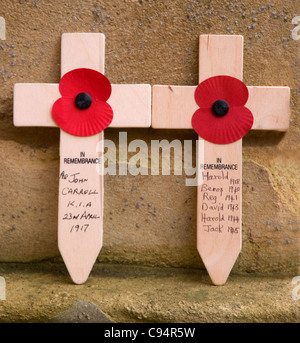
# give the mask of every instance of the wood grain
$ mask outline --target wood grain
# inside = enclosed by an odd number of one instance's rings
[[[242,228],[241,224],[242,220],[242,140],[233,143],[224,145],[217,145],[206,141],[202,141],[204,145],[204,163],[206,166],[226,164],[238,168],[233,170],[223,169],[209,169],[199,168],[201,175],[197,175],[203,179],[201,184],[197,187],[197,247],[200,255],[214,285],[221,285],[225,283],[232,268],[241,249],[242,241]],[[200,139],[198,144],[202,144]]]
[[[266,130],[285,131],[289,128],[290,118],[290,87],[278,87],[248,86],[249,98],[246,106],[250,109],[253,114],[254,118],[254,123],[252,129],[257,130]]]
[[[80,158],[82,154],[85,158],[95,159],[99,158],[99,153],[97,147],[98,144],[103,147],[104,134],[102,133],[89,137],[79,137],[71,135],[61,130],[60,145],[60,169],[59,192],[58,242],[59,250],[71,277],[74,283],[81,284],[86,281],[102,247],[103,225],[103,175],[99,175],[95,164],[73,164],[65,163],[65,159]],[[62,36],[61,51],[61,76],[72,69],[85,67],[104,73],[105,45],[105,39],[103,34],[65,34]],[[72,189],[77,188],[78,192],[88,192],[87,195],[77,195],[72,193],[65,195],[63,191],[67,186]],[[79,178],[87,180],[78,184],[69,182],[73,180],[73,173]],[[61,177],[62,173],[67,174],[69,178],[65,179]],[[74,206],[68,206],[69,201],[74,201]],[[90,214],[89,217],[81,217],[85,214]],[[90,198],[91,206],[87,206]],[[99,161],[103,165],[103,158]],[[65,215],[69,216],[70,219],[66,219]]]
[[[174,86],[154,85],[152,88],[152,127],[155,129],[192,129],[191,119],[194,113],[198,108],[194,96],[196,86]]]
[[[241,213],[242,209],[241,187],[242,163],[242,140],[230,144],[220,145],[204,141],[204,160],[206,164],[217,163],[218,159],[222,164],[237,165],[237,170],[221,170],[210,172],[221,179],[203,180],[203,184],[197,188],[197,248],[207,270],[213,283],[217,285],[221,285],[225,283],[232,268],[240,252],[242,243]],[[242,80],[243,72],[243,36],[233,36],[201,35],[199,41],[199,83],[210,77],[218,75],[228,75]],[[234,202],[238,209],[239,222],[234,223],[235,232],[233,233],[228,229],[234,226],[231,219],[232,214],[228,207],[229,203],[224,199],[229,192],[230,179],[239,180],[240,189]],[[203,196],[203,186],[205,182],[213,188],[223,189],[223,194],[217,194],[221,191],[207,191],[207,197]],[[202,220],[204,212],[207,218],[217,218],[219,219],[211,222]],[[216,202],[206,200],[208,196],[212,197],[217,195]],[[214,231],[209,230],[212,227],[222,227],[222,229]],[[209,207],[219,203],[221,207],[223,203],[223,209],[216,207]],[[208,210],[203,211],[204,204],[208,204]],[[222,177],[228,171],[228,179]]]
[[[152,90],[152,127],[156,129],[192,129],[191,120],[193,114],[198,108],[194,98],[195,86],[175,86],[153,85]],[[53,104],[60,96],[58,84],[31,84],[19,83],[14,85],[14,125],[21,127],[37,126],[42,127],[58,127],[52,118],[51,111]],[[285,131],[289,128],[290,116],[290,87],[248,86],[249,98],[245,106],[250,109],[254,117],[253,130],[268,130]],[[114,110],[114,117],[110,127],[120,128],[125,127],[149,127],[151,120],[151,85],[142,85],[112,84],[112,94],[108,102]],[[123,115],[124,112],[129,113],[127,117]]]
[[[14,125],[21,127],[30,127],[34,126],[43,127],[58,127],[52,117],[51,113],[54,102],[61,97],[59,91],[58,84],[31,84],[19,83],[14,85]],[[112,94],[108,101],[112,108],[114,113],[113,120],[109,127],[119,128],[126,127],[139,127],[141,128],[150,127],[151,123],[151,86],[146,84],[130,85],[132,84],[112,84]]]
[[[18,83],[14,85],[14,100],[13,115],[14,125],[20,127],[30,127],[34,126],[43,127],[58,127],[53,119],[51,112],[54,102],[61,96],[58,88],[58,84],[34,84]]]
[[[156,129],[192,129],[191,119],[198,106],[195,101],[194,96],[196,86],[174,86],[154,85],[152,89],[152,127]],[[254,119],[252,130],[264,130],[285,131],[289,128],[290,118],[290,87],[278,87],[248,86],[249,96],[248,100],[245,106],[252,112]]]
[[[227,75],[242,79],[243,73],[243,36],[239,35],[200,35],[199,40],[199,82],[201,82],[208,78],[219,75]]]
[[[70,71],[77,68],[88,68],[93,69],[99,71],[104,74],[105,70],[105,35],[101,33],[62,33],[61,50],[61,76]]]
[[[147,84],[122,84],[118,85],[114,84],[112,86],[112,92],[111,96],[108,101],[112,108],[114,113],[113,119],[109,127],[116,128],[128,128],[132,127],[141,128],[151,127],[151,86]]]
[[[58,227],[58,246],[66,266],[74,283],[80,284],[86,281],[95,262],[98,256],[103,243],[103,197],[104,193],[103,180],[103,175],[99,175],[98,168],[101,169],[103,165],[103,141],[104,133],[84,138],[73,136],[61,130],[60,133],[60,167],[59,190]],[[79,158],[94,159],[98,158],[99,163],[70,163],[74,159],[81,159]]]

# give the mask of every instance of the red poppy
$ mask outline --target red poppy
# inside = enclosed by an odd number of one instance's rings
[[[195,94],[195,99],[200,108],[194,114],[192,118],[192,125],[194,129],[200,137],[210,142],[217,144],[228,144],[236,141],[242,138],[251,128],[253,124],[253,116],[250,110],[244,106],[248,99],[248,90],[246,85],[238,79],[228,76],[221,75],[209,78],[200,83],[196,89]]]
[[[82,68],[75,69],[65,74],[61,79],[59,85],[59,89],[62,96],[54,104],[52,108],[52,115],[56,123],[65,131],[73,135],[80,136],[92,136],[104,130],[111,122],[113,118],[113,112],[111,107],[106,102],[110,96],[111,92],[111,85],[108,79],[101,73],[91,69]]]

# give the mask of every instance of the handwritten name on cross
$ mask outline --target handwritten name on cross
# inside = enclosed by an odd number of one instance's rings
[[[58,228],[58,246],[63,259],[74,283],[80,284],[85,282],[101,250],[103,238],[103,173],[99,174],[99,170],[103,169],[104,136],[103,132],[89,137],[77,137],[60,129],[60,170],[59,193]],[[52,117],[51,111],[54,103],[60,96],[58,84],[29,84],[17,83],[14,88],[14,126],[23,126],[58,127]],[[113,110],[114,114],[110,127],[150,127],[151,121],[151,86],[145,84],[137,85],[113,84],[111,96],[108,101]],[[98,33],[68,33],[62,35],[61,50],[61,76],[74,69],[81,68],[89,68],[104,73],[105,48],[105,35]],[[86,158],[96,161],[97,165],[93,164],[70,163],[75,159]]]
[[[202,157],[203,165],[198,165],[199,172],[198,177],[202,177],[202,183],[197,188],[197,248],[200,255],[213,283],[217,285],[224,284],[241,250],[242,236],[242,139],[233,143],[221,145],[208,142],[199,138],[198,142],[204,149],[198,149],[198,162]],[[199,83],[208,78],[219,75],[227,75],[242,80],[243,72],[243,37],[232,35],[200,35],[199,44]],[[194,97],[196,86],[174,86],[154,85],[152,92],[152,127],[156,129],[192,129],[191,119],[195,111],[199,108]],[[252,113],[254,117],[254,123],[251,129],[286,131],[289,126],[289,114],[290,92],[289,87],[270,87],[248,86],[249,96],[246,106]],[[204,169],[205,165],[218,164],[236,165],[236,168],[228,171]],[[204,150],[204,157],[199,155]]]

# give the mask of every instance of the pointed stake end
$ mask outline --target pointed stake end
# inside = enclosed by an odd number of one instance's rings
[[[89,276],[89,274],[85,276],[74,276],[73,274],[73,276],[70,274],[72,280],[74,284],[80,285],[85,283],[87,280]]]
[[[78,265],[77,266],[73,264],[67,263],[65,261],[65,264],[69,273],[70,276],[74,284],[79,284],[77,285],[83,284],[86,282],[89,277],[90,274],[93,267],[94,263],[93,263]]]
[[[74,254],[64,254],[62,250],[60,252],[68,272],[73,282],[74,283],[80,285],[80,284],[84,284],[87,280],[97,259],[100,249],[96,251],[98,252],[92,255],[84,254],[72,255]]]
[[[85,265],[81,265],[80,268],[73,266],[75,265],[70,264],[66,264],[67,269],[72,280],[74,284],[80,285],[85,283],[89,277],[90,274],[93,267],[93,264]]]
[[[213,284],[213,285],[217,286],[221,286],[225,285],[225,282],[226,284],[228,278],[227,276],[222,278],[223,277],[213,277],[210,275],[211,280]]]
[[[213,285],[220,286],[224,285],[227,281],[228,278],[241,250],[239,246],[235,249],[231,249],[230,254],[225,255],[227,257],[225,258],[220,258],[220,256],[216,257],[215,255],[211,255],[211,258],[203,258],[203,254],[201,255],[202,251],[200,249],[200,255],[209,276],[213,284]],[[221,254],[221,257],[224,256],[224,254]]]

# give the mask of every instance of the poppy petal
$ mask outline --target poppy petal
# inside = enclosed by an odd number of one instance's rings
[[[63,75],[60,81],[59,85],[59,89],[62,96],[69,97],[73,97],[81,93],[87,93],[93,97],[103,101],[107,101],[111,94],[111,85],[108,79],[104,75],[99,72],[95,70],[84,68],[78,68],[80,69],[75,69]]]
[[[198,134],[202,138],[212,143],[219,144],[227,144],[232,143],[240,139],[252,128],[253,122],[253,116],[250,110],[245,107],[240,106],[231,108],[225,116],[220,118],[215,116],[210,109],[201,108],[197,110],[194,114],[192,118],[192,125],[194,129]]]
[[[105,102],[96,99],[88,109],[84,110],[78,109],[75,104],[73,98],[62,97],[55,102],[52,108],[52,115],[57,125],[61,127],[65,131],[73,135],[80,136],[91,136],[96,134],[104,130],[111,122],[113,118],[113,112],[111,106]]]
[[[200,108],[211,108],[214,102],[218,100],[224,100],[231,106],[242,106],[246,104],[249,95],[247,86],[240,80],[236,78],[229,76],[222,75],[209,78],[200,83],[196,89],[195,94],[195,98],[196,102]]]

